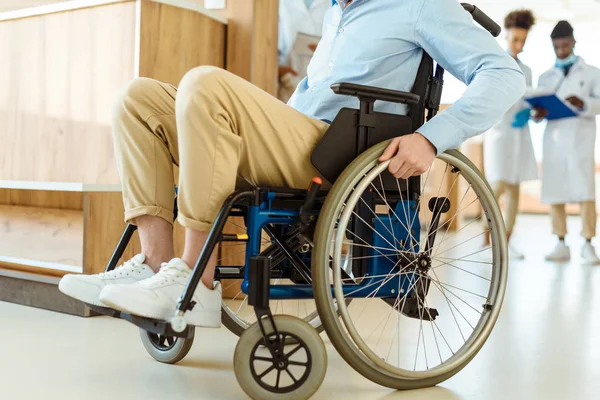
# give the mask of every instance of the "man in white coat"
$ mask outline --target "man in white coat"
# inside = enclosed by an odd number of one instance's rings
[[[509,241],[514,228],[519,207],[520,183],[537,179],[537,166],[528,123],[530,115],[529,108],[524,100],[519,100],[492,129],[484,135],[484,168],[486,176],[492,187],[498,200],[503,194],[505,198],[505,206],[504,211],[507,236]],[[514,58],[525,75],[527,87],[532,88],[532,71],[517,57],[523,50],[530,30],[535,23],[535,18],[531,10],[517,10],[509,13],[504,22],[509,54]],[[523,255],[511,246],[509,255],[514,258],[523,259]],[[484,245],[489,245],[489,235]]]
[[[541,76],[538,87],[554,91],[558,97],[571,104],[578,113],[577,117],[549,121],[545,131],[543,149],[543,173],[542,202],[551,205],[553,232],[560,239],[553,251],[545,258],[550,261],[569,261],[570,251],[564,240],[567,233],[565,203],[579,203],[581,208],[582,235],[586,240],[581,252],[582,262],[589,264],[598,264],[599,260],[591,241],[596,233],[595,177],[595,160],[596,116],[600,114],[600,70],[585,63],[583,59],[574,54],[575,40],[572,26],[566,21],[560,21],[552,32],[551,36],[557,59],[555,66]],[[536,109],[536,119],[541,120],[548,114],[547,110]]]
[[[308,60],[305,54],[312,54],[316,48],[316,43],[310,45],[299,54],[294,47],[299,33],[317,37],[322,35],[323,20],[327,11],[333,4],[331,0],[279,0],[279,34],[278,43],[279,65],[279,80],[280,86],[278,98],[285,102],[291,97],[297,85],[307,73]]]

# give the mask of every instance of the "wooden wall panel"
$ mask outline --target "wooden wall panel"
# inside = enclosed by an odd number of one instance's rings
[[[252,63],[254,6],[255,0],[229,0],[227,6],[228,21],[227,42],[226,68],[233,73],[249,81],[252,81]]]
[[[278,87],[278,0],[261,0],[254,2],[254,11],[252,53],[252,61],[251,82],[271,94],[276,96]]]
[[[83,272],[87,274],[102,272],[111,256],[125,228],[122,198],[120,193],[105,193],[96,192],[92,193],[85,193],[84,204],[84,227]],[[136,232],[121,261],[127,260],[141,252]]]
[[[104,6],[0,22],[0,46],[4,56],[0,58],[0,165],[0,179],[102,183],[118,183],[111,136],[111,109],[117,95],[122,88],[134,75],[135,2],[126,2]]]
[[[225,66],[225,45],[226,25],[202,14],[196,12],[146,0],[142,0],[141,13],[140,62],[139,76],[157,79],[177,86],[186,72],[197,66],[204,65]]]
[[[228,18],[226,69],[240,76],[273,95],[277,95],[277,79],[278,59],[277,55],[278,37],[278,14],[279,0],[227,0],[227,10],[215,10]],[[203,0],[192,0],[199,3],[203,5]]]
[[[83,193],[79,192],[61,192],[55,191],[33,190],[0,189],[0,204],[7,205],[14,205],[38,207],[73,210],[83,210]]]

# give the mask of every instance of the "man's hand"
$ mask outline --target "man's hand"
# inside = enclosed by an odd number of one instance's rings
[[[548,110],[541,107],[535,107],[534,110],[533,117],[532,117],[535,122],[540,122],[546,118],[549,114],[549,112]]]
[[[585,105],[584,101],[580,98],[576,96],[571,96],[567,98],[566,101],[574,106],[579,109],[583,109],[585,106]]]
[[[396,178],[406,179],[412,176],[417,176],[425,173],[432,164],[436,156],[437,151],[433,144],[418,132],[412,134],[394,138],[379,159],[380,162],[391,160],[388,168],[390,173]]]
[[[279,80],[281,80],[285,75],[289,73],[293,75],[294,76],[298,76],[298,72],[293,69],[293,68],[286,66],[280,66],[278,72]]]

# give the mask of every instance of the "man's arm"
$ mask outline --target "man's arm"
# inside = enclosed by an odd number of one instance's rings
[[[600,115],[600,69],[593,67],[587,67],[591,69],[590,73],[592,79],[591,88],[589,95],[585,96],[581,99],[583,103],[583,112],[579,115],[588,117]]]
[[[415,134],[403,136],[393,140],[380,159],[380,162],[390,160],[389,170],[397,178],[406,178],[424,173],[432,163],[436,155],[452,148],[458,148],[465,140],[488,130],[523,96],[526,88],[524,75],[517,64],[497,43],[491,34],[474,24],[471,17],[456,0],[423,0],[422,6],[415,23],[415,34],[414,41],[445,69],[469,86],[461,98],[453,105],[422,126]]]
[[[490,34],[474,24],[471,17],[456,0],[425,0],[415,26],[415,40],[429,55],[454,76],[469,86],[461,98],[452,106],[421,127],[418,131],[434,145],[439,153],[451,148],[457,148],[467,139],[487,131],[522,97],[526,88],[524,75],[515,61],[501,48]]]

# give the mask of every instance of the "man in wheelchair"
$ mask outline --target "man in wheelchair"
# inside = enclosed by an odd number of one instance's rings
[[[489,129],[524,94],[525,82],[521,70],[512,58],[502,50],[490,34],[476,25],[456,0],[336,0],[325,17],[323,36],[304,79],[287,105],[235,75],[215,67],[197,67],[186,74],[178,88],[152,79],[137,78],[128,85],[115,104],[113,125],[115,149],[122,184],[126,221],[137,225],[143,252],[112,271],[96,275],[66,275],[59,284],[62,292],[89,304],[108,307],[145,317],[164,320],[170,319],[206,240],[222,204],[241,182],[257,186],[304,188],[318,172],[311,164],[311,154],[338,112],[345,107],[358,108],[357,98],[336,94],[330,88],[333,83],[346,82],[407,92],[413,87],[424,51],[468,86],[463,96],[450,108],[418,128],[414,133],[395,138],[381,156],[380,161],[389,161],[389,171],[394,177],[403,179],[422,174],[432,163],[436,156]],[[210,327],[220,327],[221,289],[219,283],[214,283],[215,257],[207,266],[193,298],[196,306],[184,315],[189,325]],[[174,210],[174,166],[179,167],[178,220],[186,229],[185,251],[175,259],[172,229]],[[378,102],[376,110],[405,115],[409,109],[401,103]]]

